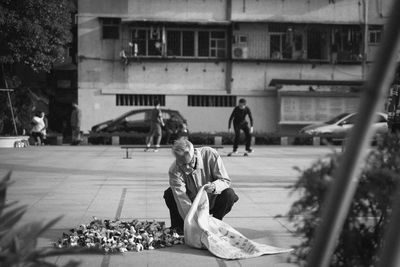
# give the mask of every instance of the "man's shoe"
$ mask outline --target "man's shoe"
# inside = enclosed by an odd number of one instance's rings
[[[184,232],[181,228],[178,227],[170,229],[173,230],[171,231],[176,233],[180,236],[183,236],[184,234]]]
[[[252,153],[253,151],[253,149],[249,148],[251,149],[246,150],[248,154],[249,153]]]

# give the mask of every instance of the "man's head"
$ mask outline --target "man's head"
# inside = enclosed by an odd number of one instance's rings
[[[172,148],[172,152],[175,157],[177,166],[183,167],[185,168],[190,166],[194,158],[194,147],[192,143],[188,140],[185,138],[181,138],[177,140],[173,144]]]
[[[44,117],[44,112],[43,112],[39,110],[40,111],[37,111],[35,115],[40,118]]]
[[[246,100],[243,98],[242,97],[239,101],[239,108],[244,109],[246,106]]]
[[[157,99],[155,99],[154,102],[154,107],[159,108],[160,106],[160,101]]]

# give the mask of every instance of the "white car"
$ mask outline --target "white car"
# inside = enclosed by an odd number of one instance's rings
[[[300,134],[319,135],[334,135],[338,137],[344,137],[350,130],[354,125],[357,119],[357,113],[343,113],[339,115],[324,123],[312,124],[305,127],[300,130]],[[379,112],[376,116],[375,122],[372,125],[375,133],[388,133],[387,114]]]

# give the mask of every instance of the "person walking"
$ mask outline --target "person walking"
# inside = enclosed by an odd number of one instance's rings
[[[44,141],[46,132],[46,125],[44,119],[44,115],[45,113],[41,111],[38,111],[32,120],[32,126],[31,135],[34,140],[34,145],[38,146],[40,145],[44,145]]]
[[[160,102],[156,99],[154,103],[154,108],[151,112],[150,119],[150,130],[148,135],[146,138],[146,147],[145,151],[149,150],[155,136],[156,140],[154,152],[157,152],[160,145],[161,140],[162,136],[162,128],[164,125],[163,117],[162,116],[162,112],[160,108]]]
[[[79,145],[81,141],[80,126],[81,128],[81,111],[77,103],[74,102],[72,105],[73,107],[73,109],[71,113],[71,121],[70,119],[72,134],[72,138],[71,145]]]
[[[245,134],[245,148],[248,154],[253,151],[251,147],[251,135],[253,132],[253,121],[252,114],[250,108],[246,104],[246,100],[242,98],[239,100],[239,104],[233,110],[231,115],[229,119],[228,127],[228,131],[231,132],[231,125],[233,120],[233,126],[235,134],[234,142],[233,147],[233,153],[237,153],[238,146],[239,146],[240,135],[241,129]],[[250,121],[250,127],[245,117],[248,116]]]
[[[170,187],[164,191],[164,196],[165,202],[170,212],[171,226],[179,234],[183,233],[184,224],[184,220],[200,188],[205,184],[205,190],[208,194],[210,213],[217,219],[222,220],[225,215],[230,212],[234,204],[239,198],[231,187],[231,180],[217,151],[210,147],[206,147],[194,148],[193,144],[186,138],[183,137],[175,141],[172,147],[172,151],[175,159],[169,169],[169,183]]]

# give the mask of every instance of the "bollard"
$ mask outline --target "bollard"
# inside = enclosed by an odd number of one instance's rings
[[[112,140],[111,144],[114,145],[119,145],[120,141],[119,143],[119,136],[112,136],[112,138],[111,142]]]
[[[281,137],[281,142],[280,142],[282,146],[287,146],[289,143],[289,138],[287,137]]]
[[[61,135],[57,135],[56,138],[56,145],[62,145],[63,143],[63,136]]]
[[[222,146],[222,136],[215,136],[214,139],[214,145],[220,146],[221,144]]]
[[[321,139],[319,138],[321,137],[314,136],[313,139],[313,146],[320,146]]]
[[[88,145],[88,136],[87,135],[83,135],[82,137],[81,144],[84,145]]]

